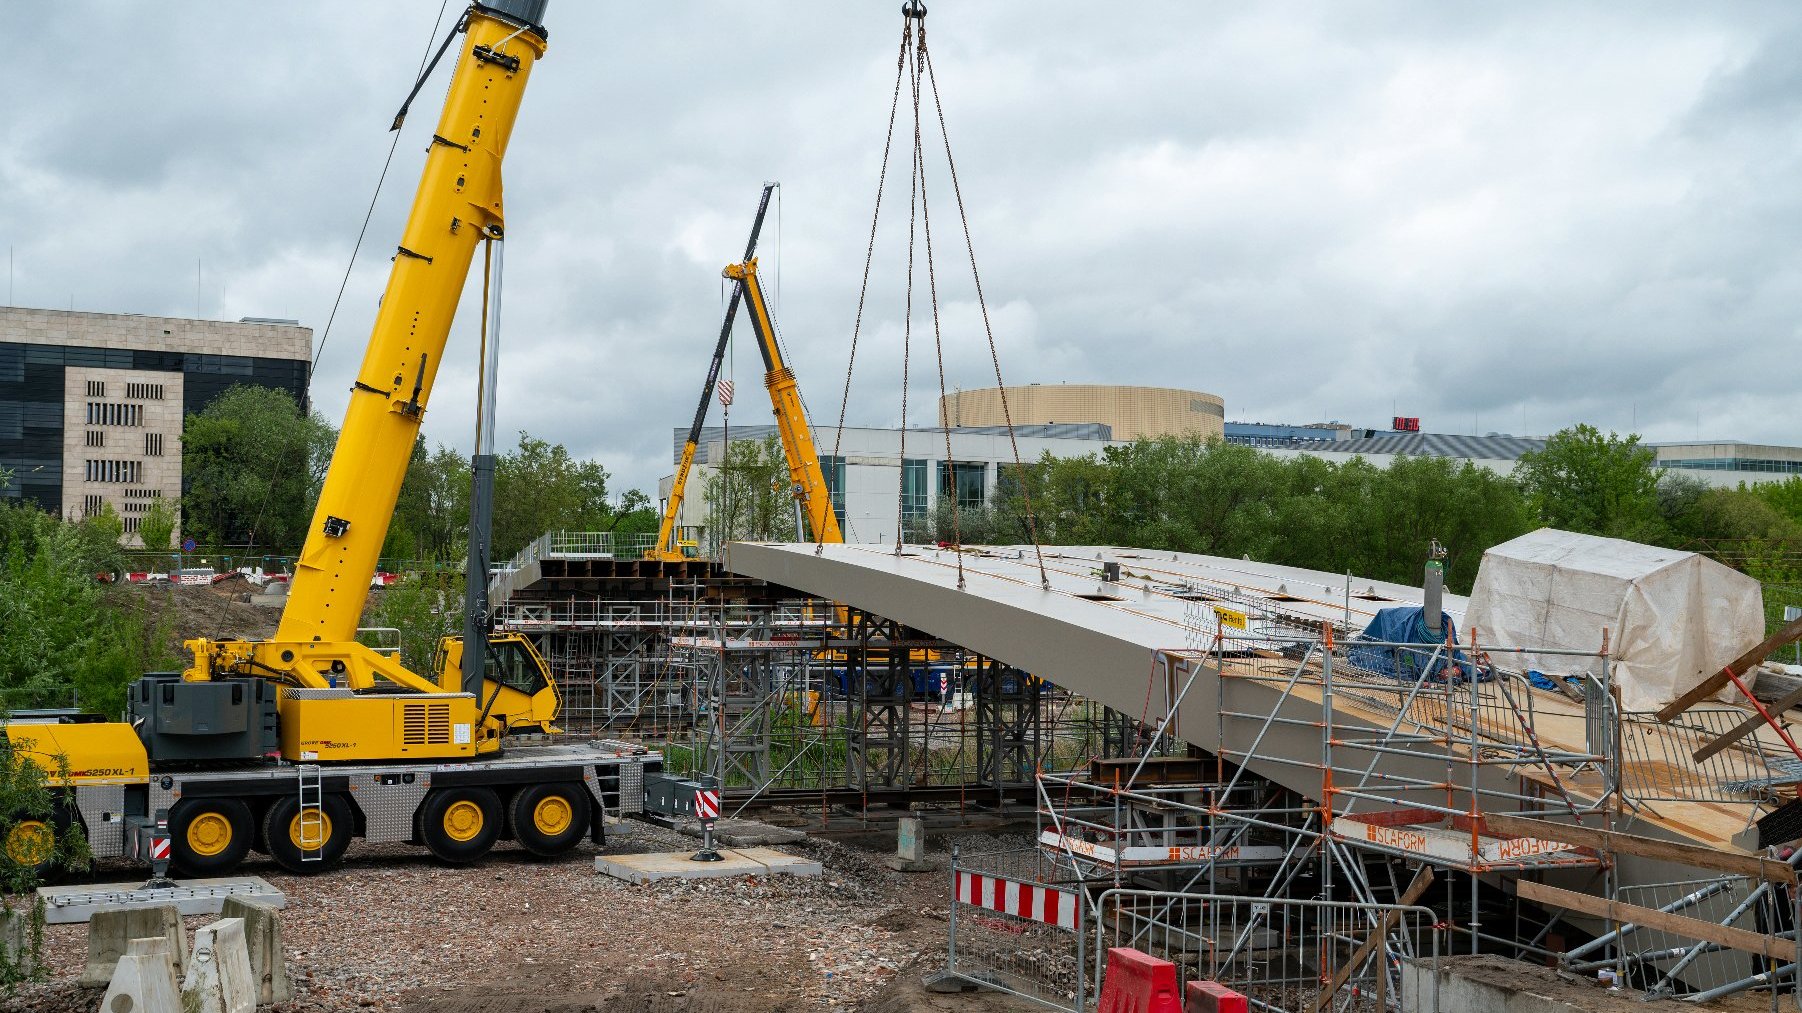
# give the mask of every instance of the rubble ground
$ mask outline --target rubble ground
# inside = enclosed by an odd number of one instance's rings
[[[990,995],[911,997],[907,981],[943,962],[948,887],[944,873],[902,874],[883,867],[882,855],[812,838],[784,849],[820,860],[825,870],[820,878],[775,877],[631,885],[596,874],[592,843],[558,860],[540,860],[506,843],[476,867],[441,866],[414,847],[355,844],[341,867],[320,876],[292,876],[259,856],[244,864],[242,874],[262,876],[287,895],[282,931],[297,998],[276,1008],[281,1013],[333,1013],[392,1010],[403,1013],[768,1013],[802,1009],[860,1007],[879,997],[884,1013],[907,1009],[994,1009],[1014,1001]],[[73,985],[85,958],[86,925],[51,925],[45,929],[50,981],[26,987],[5,1004],[20,1013],[87,1013],[97,1008],[102,993]],[[658,827],[631,822],[607,840],[607,853],[692,850],[694,841]],[[136,870],[115,864],[98,870],[101,880],[134,879]],[[209,918],[187,918],[189,932]]]

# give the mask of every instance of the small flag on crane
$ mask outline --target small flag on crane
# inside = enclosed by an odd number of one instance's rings
[[[734,389],[734,382],[729,379],[722,379],[716,382],[716,390],[719,401],[723,407],[728,407],[733,403]]]

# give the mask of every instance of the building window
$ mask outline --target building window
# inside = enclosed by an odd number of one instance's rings
[[[141,462],[121,460],[90,460],[85,461],[86,481],[100,483],[138,484],[142,481]]]
[[[821,455],[819,459],[823,478],[827,486],[836,519],[842,530],[846,523],[845,516],[845,473],[846,463],[844,458],[831,455]]]
[[[141,518],[137,517],[127,517],[123,519],[123,529],[126,534],[136,534],[139,529]]]
[[[939,462],[939,488],[941,496],[955,496],[958,509],[979,509],[986,504],[986,464],[981,462]]]
[[[104,510],[104,498],[96,494],[89,494],[84,496],[83,503],[83,517],[98,517]]]
[[[126,384],[126,398],[136,400],[163,400],[165,396],[165,389],[163,384],[158,384],[139,382]]]
[[[902,463],[901,488],[901,504],[902,520],[907,521],[925,517],[930,509],[930,497],[928,461],[923,459],[904,459]]]
[[[150,456],[163,456],[163,434],[157,433],[146,433],[145,438],[145,455]]]
[[[100,381],[90,380],[86,382],[86,391],[88,397],[105,397],[105,381]]]
[[[88,430],[85,435],[86,437],[86,446],[91,447],[104,447],[106,434],[104,430]]]

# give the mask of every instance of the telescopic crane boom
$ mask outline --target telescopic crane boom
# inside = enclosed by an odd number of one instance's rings
[[[791,481],[791,489],[808,528],[799,537],[825,543],[843,543],[843,537],[795,376],[785,362],[758,275],[756,258],[749,257],[724,269],[724,276],[739,281],[766,370],[765,382],[779,430]]]
[[[530,725],[548,730],[558,704],[541,659],[518,635],[495,638],[485,649],[493,676],[481,686],[464,686],[459,673],[463,643],[451,637],[441,646],[435,678],[422,676],[357,641],[359,621],[476,248],[505,238],[501,167],[531,69],[545,51],[544,0],[488,0],[471,4],[439,54],[444,56],[459,33],[464,39],[390,274],[277,632],[265,642],[229,639],[188,641],[195,662],[183,675],[189,683],[253,675],[281,682],[282,752],[291,760],[345,760],[430,751],[404,747],[391,710],[410,693],[442,696],[451,731],[435,754],[454,757],[495,750],[503,733]],[[350,690],[350,696],[316,691]]]

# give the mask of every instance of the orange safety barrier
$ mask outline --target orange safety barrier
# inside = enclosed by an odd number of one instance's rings
[[[1184,1013],[1248,1013],[1248,1001],[1245,995],[1209,979],[1188,982],[1185,992]]]
[[[1174,964],[1131,948],[1115,947],[1107,950],[1107,963],[1097,1013],[1183,1013],[1178,993]]]

